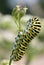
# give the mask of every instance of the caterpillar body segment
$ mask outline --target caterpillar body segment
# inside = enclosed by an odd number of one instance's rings
[[[25,53],[25,52],[30,41],[36,36],[37,36],[37,35],[39,32],[41,28],[41,24],[38,18],[34,17],[31,19],[29,19],[28,23],[27,21],[27,26],[25,30],[22,32],[18,33],[17,37],[15,39],[15,44],[13,48],[12,53],[10,57],[10,59],[14,60],[15,61],[19,61]]]

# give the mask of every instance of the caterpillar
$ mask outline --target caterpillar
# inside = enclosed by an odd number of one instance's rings
[[[10,59],[14,60],[15,61],[19,61],[25,53],[25,52],[30,41],[36,36],[38,36],[36,35],[40,32],[41,26],[41,22],[40,24],[39,18],[35,17],[33,17],[33,18],[28,20],[26,29],[23,31],[19,33],[18,34],[16,38],[15,39],[15,43],[13,48],[12,53],[10,57]]]

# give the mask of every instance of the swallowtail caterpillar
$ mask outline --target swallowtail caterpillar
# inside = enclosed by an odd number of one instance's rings
[[[26,29],[19,33],[18,34],[16,38],[15,39],[15,43],[13,48],[12,53],[10,57],[10,64],[12,60],[15,61],[19,61],[25,53],[25,52],[30,41],[36,36],[38,36],[36,35],[40,32],[41,26],[41,22],[40,24],[39,18],[35,17],[33,17],[33,18],[28,20]]]

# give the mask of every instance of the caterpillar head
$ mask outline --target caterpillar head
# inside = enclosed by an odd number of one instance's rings
[[[39,18],[38,17],[34,17],[33,16],[32,21],[39,21]]]
[[[31,29],[35,30],[36,33],[40,33],[39,32],[41,28],[41,24],[40,21],[38,17],[34,17],[31,19],[29,19],[27,28],[30,30]]]
[[[40,21],[38,17],[33,17],[32,20],[32,24],[35,25],[41,25]]]
[[[40,21],[38,17],[33,17],[32,20],[32,28],[37,32],[35,33],[39,33],[40,29],[41,29],[41,25]]]
[[[39,18],[37,17],[32,17],[34,18],[30,19],[29,18],[28,25],[27,24],[28,28],[30,28],[37,24],[40,24]]]

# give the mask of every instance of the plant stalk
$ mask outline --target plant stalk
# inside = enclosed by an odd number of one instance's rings
[[[9,64],[10,65],[11,65],[12,59],[10,59]]]

